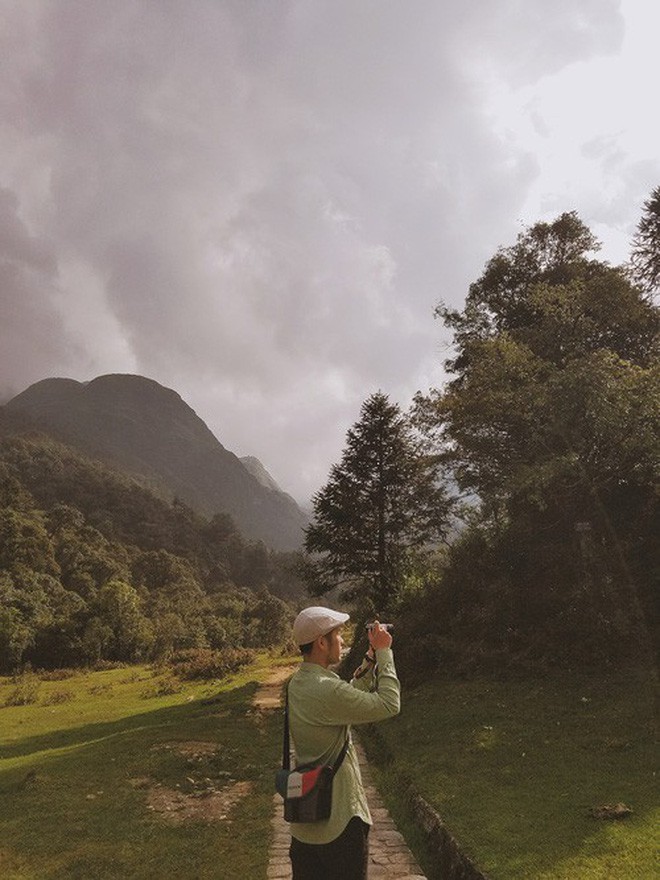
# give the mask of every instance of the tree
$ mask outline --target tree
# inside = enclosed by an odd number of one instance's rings
[[[470,286],[464,311],[454,310],[440,303],[435,314],[453,331],[457,356],[445,363],[447,371],[461,378],[468,374],[472,359],[479,358],[483,343],[506,335],[542,359],[561,366],[571,359],[591,351],[607,349],[634,363],[647,364],[657,350],[658,314],[630,283],[624,270],[593,258],[601,245],[574,212],[563,214],[551,223],[538,223],[520,235],[513,246],[502,248],[489,260],[481,277]]]
[[[153,642],[153,631],[150,623],[142,612],[140,596],[132,585],[116,579],[109,582],[99,591],[97,617],[103,627],[107,627],[113,633],[112,648],[116,660],[133,660],[140,659],[148,654]]]
[[[47,530],[44,523],[44,518],[39,511],[19,511],[8,508],[0,509],[0,570],[11,570],[24,565],[34,570],[55,575],[59,572]]]
[[[633,278],[647,294],[660,287],[660,185],[652,191],[650,198],[644,203],[644,214],[640,220],[632,243],[631,266]]]
[[[360,418],[348,432],[346,446],[340,463],[332,467],[328,483],[313,498],[315,521],[306,529],[305,548],[308,554],[306,572],[310,593],[319,596],[338,586],[342,588],[344,598],[351,599],[362,593],[371,603],[373,610],[384,613],[391,608],[415,559],[447,531],[451,500],[440,482],[437,459],[427,454],[397,405],[390,403],[386,395],[378,392],[366,400],[361,409]]]
[[[245,612],[245,629],[248,646],[272,646],[284,643],[291,629],[292,622],[291,609],[289,605],[263,588],[257,595]]]
[[[28,626],[22,613],[17,607],[0,607],[0,672],[6,673],[19,665],[25,652],[34,642],[34,631]],[[2,595],[2,585],[0,581],[0,595]]]
[[[28,662],[36,666],[72,665],[103,659],[139,660],[180,648],[251,644],[263,636],[269,645],[282,629],[276,613],[280,607],[275,601],[252,616],[245,610],[255,605],[254,589],[274,585],[284,595],[299,596],[303,589],[288,575],[292,557],[269,550],[262,544],[246,542],[227,515],[218,514],[208,523],[178,501],[172,504],[49,438],[14,433],[14,426],[0,418],[0,672]],[[251,589],[237,592],[238,580]]]
[[[494,563],[489,567],[514,611],[508,624],[513,630],[526,618],[529,632],[536,626],[558,626],[550,617],[572,608],[585,633],[590,626],[612,636],[616,622],[618,645],[640,631],[640,595],[647,610],[652,589],[651,565],[639,566],[637,560],[651,561],[655,527],[660,376],[657,355],[660,315],[623,270],[592,258],[598,243],[575,214],[565,214],[552,223],[538,224],[522,234],[514,246],[499,250],[470,289],[463,312],[440,306],[437,313],[455,332],[456,356],[445,366],[454,377],[444,388],[416,398],[415,422],[428,433],[461,489],[481,499],[481,529],[489,529],[487,545]]]
[[[471,286],[463,312],[440,306],[436,312],[455,333],[456,357],[446,363],[447,370],[456,376],[444,389],[416,397],[416,422],[439,443],[445,459],[454,469],[460,488],[479,494],[483,500],[511,496],[519,482],[528,480],[531,470],[545,463],[578,457],[574,465],[598,482],[594,462],[604,458],[613,438],[607,434],[607,418],[587,428],[602,397],[589,391],[588,376],[600,373],[604,358],[624,385],[641,369],[640,378],[655,370],[660,314],[627,279],[624,271],[588,257],[598,247],[592,235],[575,214],[565,214],[552,224],[540,223],[523,233],[513,247],[500,250],[489,262],[480,279]],[[612,424],[624,420],[632,429],[635,417],[612,416]],[[570,384],[572,407],[565,397]],[[625,408],[625,396],[617,400]]]

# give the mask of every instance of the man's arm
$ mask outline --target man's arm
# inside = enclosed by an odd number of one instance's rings
[[[376,678],[376,661],[375,652],[370,645],[368,650],[363,659],[361,664],[356,669],[350,682],[352,686],[360,690],[370,692],[374,689]]]
[[[375,690],[367,693],[353,683],[349,684],[339,679],[330,683],[324,693],[318,711],[320,723],[331,724],[357,724],[379,721],[397,714],[400,710],[400,686],[397,676],[391,649],[392,639],[391,634],[376,622],[369,632],[370,649],[375,653],[378,670]]]
[[[396,715],[400,710],[400,686],[396,673],[392,651],[388,647],[377,650],[378,672],[376,689],[372,692],[365,692],[340,679],[326,682],[319,696],[319,701],[316,707],[316,718],[318,723],[335,725],[342,724],[358,724],[379,721]]]

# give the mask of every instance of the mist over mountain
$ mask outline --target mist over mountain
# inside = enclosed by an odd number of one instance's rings
[[[259,482],[263,486],[271,490],[281,492],[281,488],[259,459],[253,456],[243,456],[239,459],[244,466]]]
[[[176,392],[142,376],[110,373],[85,383],[65,378],[49,378],[34,384],[8,402],[2,409],[11,418],[20,418],[26,427],[33,426],[76,448],[135,476],[169,497],[177,497],[205,516],[220,512],[229,513],[246,537],[259,540],[280,551],[300,548],[308,518],[289,495],[282,491],[258,460],[250,458],[248,466],[223,446],[206,425]],[[261,428],[255,415],[255,432]]]

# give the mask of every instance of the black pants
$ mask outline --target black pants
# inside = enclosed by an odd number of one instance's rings
[[[339,837],[327,844],[306,844],[292,838],[290,853],[293,872],[293,880],[366,880],[368,865],[368,835],[370,826],[354,815]]]

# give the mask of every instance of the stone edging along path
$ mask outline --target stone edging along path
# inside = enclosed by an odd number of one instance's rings
[[[362,777],[374,822],[370,835],[369,880],[427,880],[390,816],[373,784],[367,760],[361,745],[356,743]],[[272,823],[273,836],[267,873],[268,880],[291,880],[291,871],[289,856],[290,834],[288,825],[282,817],[282,798],[275,793]],[[258,690],[254,702],[255,708],[260,711],[274,710],[280,706],[282,685],[296,667],[279,667]]]

